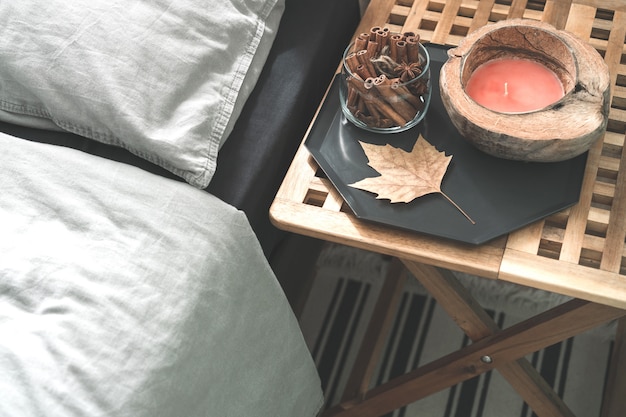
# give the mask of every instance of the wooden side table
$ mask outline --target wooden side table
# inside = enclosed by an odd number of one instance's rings
[[[465,35],[478,27],[506,18],[527,18],[545,21],[588,40],[602,55],[610,68],[612,84],[612,102],[607,133],[589,152],[579,204],[481,246],[473,246],[361,221],[354,216],[302,144],[269,211],[274,225],[289,231],[394,256],[400,260],[396,269],[403,265],[421,282],[474,342],[469,346],[372,389],[367,388],[385,330],[401,284],[397,274],[392,274],[385,284],[342,403],[326,412],[328,416],[376,417],[491,369],[498,369],[539,417],[573,417],[572,413],[523,357],[528,354],[614,319],[620,318],[613,357],[613,372],[609,377],[602,413],[603,417],[622,417],[626,404],[626,314],[626,154],[624,150],[626,128],[626,3],[618,0],[372,0],[356,33],[362,32],[374,26],[387,26],[393,31],[411,31],[419,33],[423,41],[445,45],[456,45]],[[571,301],[507,329],[500,330],[457,281],[439,272],[438,267],[470,273],[489,279],[507,281],[575,297]]]

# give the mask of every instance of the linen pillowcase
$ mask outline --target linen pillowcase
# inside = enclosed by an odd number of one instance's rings
[[[180,176],[196,187],[203,188],[208,185],[215,170],[218,153],[256,82],[274,40],[284,8],[284,0],[127,0],[123,1],[93,0],[88,2],[76,0],[21,0],[0,2],[0,119],[33,127],[62,129],[102,142],[119,146]]]

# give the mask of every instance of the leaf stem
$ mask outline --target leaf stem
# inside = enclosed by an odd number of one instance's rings
[[[459,206],[449,197],[442,191],[440,191],[441,194],[465,216],[472,224],[476,224],[476,222]]]

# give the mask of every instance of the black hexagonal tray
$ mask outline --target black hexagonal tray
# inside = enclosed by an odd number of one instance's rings
[[[451,122],[441,101],[438,84],[440,68],[447,58],[445,46],[427,45],[431,58],[432,96],[430,108],[424,120],[412,129],[394,134],[371,133],[358,128],[346,120],[341,111],[339,100],[339,78],[336,77],[305,144],[321,168],[358,218],[423,233],[473,244],[480,244],[524,226],[570,206],[578,201],[587,157],[586,153],[570,160],[554,163],[532,163],[513,161],[493,157],[478,150],[462,138]],[[377,200],[374,194],[348,186],[361,179],[378,175],[371,167],[358,141],[382,145],[390,144],[409,152],[420,134],[438,149],[453,157],[442,183],[442,190],[464,210],[477,223],[473,224],[440,194],[431,194],[417,198],[409,203],[391,203],[387,200]]]

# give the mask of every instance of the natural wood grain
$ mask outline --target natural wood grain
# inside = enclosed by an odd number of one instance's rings
[[[581,195],[579,203],[571,210],[563,241],[560,258],[564,262],[577,263],[580,258],[591,205],[591,201],[593,196],[593,188],[595,183],[599,161],[602,150],[602,144],[600,140],[596,145],[591,148],[589,152],[588,160],[581,191]],[[568,18],[568,24],[565,28],[583,39],[588,39],[591,33],[591,23],[596,11],[593,11],[594,15],[590,15],[590,9],[586,8],[581,9],[573,7]]]
[[[622,57],[625,51],[624,41],[626,34],[626,11],[621,12],[616,12],[613,16],[613,26],[610,33],[605,54],[605,60],[608,64],[611,76],[611,82],[613,86],[617,83],[618,73],[623,72]],[[615,96],[616,93],[614,89],[611,96]],[[614,112],[612,116],[616,115]]]
[[[573,300],[479,341],[381,385],[369,391],[363,400],[343,403],[323,414],[324,417],[338,416],[345,417],[378,417],[400,406],[406,405],[439,391],[449,386],[474,377],[503,364],[519,359],[527,354],[541,349],[613,319],[621,317],[625,311],[580,300]],[[487,363],[479,359],[487,355],[493,360]]]
[[[458,11],[461,4],[461,0],[454,0],[450,1],[446,1],[445,5],[433,34],[431,41],[432,43],[447,44],[446,40],[450,32]]]
[[[411,31],[422,34],[423,36],[423,32],[420,28],[420,23],[421,19],[425,12],[428,5],[428,0],[416,0],[411,7],[410,11],[408,14],[403,27],[403,31]],[[423,38],[430,40],[430,36]]]
[[[470,33],[487,24],[494,4],[496,0],[487,0],[485,1],[480,1],[476,10],[476,12],[469,28]]]
[[[478,247],[417,234],[410,232],[392,229],[383,225],[357,220],[352,214],[321,209],[317,207],[286,200],[279,194],[271,207],[271,220],[283,229],[342,244],[389,255],[483,276],[489,278],[495,278],[498,272],[503,249],[503,239],[498,239]],[[460,258],[464,259],[462,265],[458,262]]]
[[[590,6],[596,8],[600,8],[609,10],[613,10],[626,11],[626,3],[622,0],[574,0],[574,2],[580,4]],[[561,0],[559,1],[565,1]]]
[[[342,196],[340,194],[330,183],[330,181],[326,180],[326,187],[328,190],[328,194],[326,200],[324,201],[323,208],[334,211],[339,211],[342,206],[344,201]]]
[[[568,18],[569,10],[571,6],[572,0],[564,0],[560,1],[548,1],[546,4],[543,15],[542,20],[551,24],[558,29],[564,29]]]
[[[528,16],[525,16],[526,6],[529,0],[513,0],[510,7],[507,17],[508,19],[523,18]]]
[[[624,149],[626,133],[626,65],[623,61],[626,56],[626,2],[622,0],[514,0],[507,2],[488,0],[372,0],[356,34],[382,24],[396,31],[415,31],[427,42],[433,40],[446,45],[458,45],[465,35],[483,26],[510,17],[522,17],[550,23],[581,38],[599,51],[610,69],[612,102],[607,133],[590,149],[579,201],[576,205],[481,246],[472,246],[359,220],[346,209],[341,197],[328,180],[316,176],[319,168],[304,146],[300,147],[270,209],[271,220],[279,228],[400,258],[415,274],[445,268],[567,295],[578,299],[514,327],[500,331],[471,298],[442,274],[427,275],[427,288],[476,343],[364,394],[365,383],[352,384],[359,398],[347,401],[330,412],[347,416],[376,417],[404,404],[494,367],[498,368],[540,415],[570,416],[566,408],[522,358],[524,354],[626,313],[626,153]],[[625,406],[626,375],[615,371],[609,378],[602,417],[621,417]],[[621,319],[612,365],[621,371],[626,365],[626,319]],[[393,307],[393,301],[381,304],[378,323],[385,323]],[[475,358],[488,353],[496,360],[489,367]],[[362,362],[365,366],[361,381],[365,380],[373,362],[369,359]]]
[[[526,227],[509,234],[509,238],[507,242],[507,247],[518,250],[530,253],[537,253],[539,249],[540,243],[545,225],[545,220],[540,220]]]
[[[469,293],[451,273],[422,264],[407,262],[406,266],[416,278],[438,302],[474,343],[501,330],[490,316],[479,306]],[[526,359],[521,358],[515,361],[499,365],[497,369],[533,410],[538,417],[575,417],[570,409]]]
[[[575,34],[583,39],[589,39],[591,34],[592,26],[589,22],[592,22],[595,16],[596,9],[587,5],[575,4],[571,4],[570,11],[565,28],[565,30]]]
[[[623,254],[624,245],[626,234],[626,152],[622,151],[619,167],[614,168],[617,172],[616,184],[610,216],[609,225],[607,232],[606,241],[600,268],[618,274],[620,270]],[[610,66],[613,84],[617,82],[617,74],[621,65],[621,60],[624,48],[624,40],[626,36],[626,12],[616,12],[613,19],[615,29],[611,31],[608,43],[607,51],[605,57]]]
[[[602,259],[600,266],[601,269],[612,273],[619,274],[621,266],[624,250],[626,234],[626,169],[622,169],[619,173],[617,178],[614,197],[610,215],[609,225],[606,236]],[[621,162],[622,167],[626,168],[626,152],[623,152]]]
[[[588,153],[587,162],[581,189],[581,193],[578,204],[573,207],[570,213],[565,233],[564,241],[560,257],[563,262],[576,263],[580,257],[587,221],[591,206],[591,202],[593,195],[592,191],[594,186],[599,161],[602,149],[602,144],[600,140],[598,143],[591,147]]]
[[[622,276],[592,268],[580,266],[576,263],[567,263],[562,261],[540,257],[507,248],[501,267],[499,279],[544,290],[601,303],[619,308],[626,309],[626,279]]]

